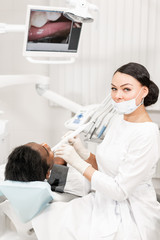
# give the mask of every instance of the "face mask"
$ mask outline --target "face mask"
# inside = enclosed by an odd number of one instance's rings
[[[135,111],[139,106],[143,104],[143,102],[144,98],[138,106],[136,104],[136,100],[140,93],[142,89],[141,87],[141,89],[137,96],[136,97],[136,98],[126,101],[125,101],[118,103],[116,103],[112,98],[112,104],[116,111],[120,114],[129,114]]]

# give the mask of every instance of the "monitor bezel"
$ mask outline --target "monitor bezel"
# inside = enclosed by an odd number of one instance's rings
[[[60,52],[52,51],[54,52],[48,51],[29,51],[27,50],[28,36],[29,26],[30,16],[31,10],[36,10],[53,11],[57,11],[64,12],[68,11],[68,8],[57,7],[47,6],[29,5],[27,7],[26,19],[25,28],[24,40],[23,49],[23,56],[28,57],[55,57],[60,58],[58,57],[64,58],[76,57],[78,56],[78,51],[80,39],[80,36],[79,38],[78,46],[77,51],[77,52]],[[81,26],[81,31],[80,35],[82,34],[82,28]]]

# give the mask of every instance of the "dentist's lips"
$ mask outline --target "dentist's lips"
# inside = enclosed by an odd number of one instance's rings
[[[40,39],[46,37],[54,35],[60,35],[60,33],[68,32],[69,33],[71,26],[71,22],[50,22],[52,21],[48,22],[43,26],[38,28],[33,26],[31,26],[29,30],[28,41],[32,41]]]

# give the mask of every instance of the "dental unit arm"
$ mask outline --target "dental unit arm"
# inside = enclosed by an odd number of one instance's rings
[[[48,76],[38,75],[33,75],[35,74],[31,75],[0,75],[0,88],[12,86],[17,85],[27,84],[34,83],[36,87],[37,93],[41,96],[59,105],[60,106],[65,108],[74,113],[78,112],[77,111],[77,110],[82,109],[82,105],[81,105],[70,100],[58,94],[53,91],[49,90],[49,84],[50,80]]]
[[[115,116],[115,112],[111,104],[111,98],[109,94],[100,104],[87,106],[83,106],[68,99],[50,90],[49,89],[49,77],[40,75],[0,75],[0,88],[16,85],[35,83],[36,85],[36,89],[39,95],[67,109],[73,113],[75,113],[75,116],[69,120],[65,122],[65,127],[70,130],[75,131],[70,135],[62,141],[61,140],[60,144],[67,143],[68,139],[77,135],[83,131],[87,140],[94,141],[100,141],[104,138],[105,132],[107,125],[110,121]],[[57,148],[57,144],[53,149],[53,152]]]
[[[0,23],[0,34],[9,33],[24,32],[25,30],[25,25],[20,25],[12,24]]]
[[[48,76],[38,75],[33,74],[31,75],[0,75],[0,88],[16,85],[28,84],[33,83],[41,85],[48,87],[49,83],[49,78]]]

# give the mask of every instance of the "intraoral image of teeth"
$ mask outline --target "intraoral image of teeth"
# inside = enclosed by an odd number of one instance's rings
[[[33,26],[38,28],[41,27],[47,23],[47,21],[48,21],[46,12],[32,11],[31,16],[30,26]]]
[[[65,37],[69,34],[71,25],[71,21],[64,18],[62,14],[61,13],[49,12],[36,11],[32,11],[31,16],[29,33],[28,37],[28,41],[37,41],[42,40],[47,41],[48,39],[51,43],[51,38],[52,36],[53,40],[58,37],[57,43],[59,41]],[[62,37],[62,38],[58,38],[60,37]]]
[[[47,16],[47,19],[51,21],[56,21],[57,20],[61,17],[61,13],[55,12],[46,12]]]

